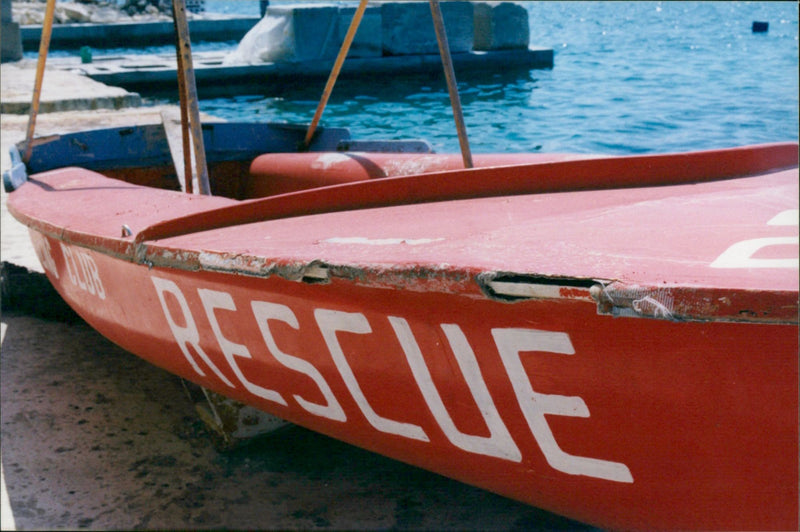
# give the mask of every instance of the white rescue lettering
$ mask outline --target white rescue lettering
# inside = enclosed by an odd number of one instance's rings
[[[200,297],[213,332],[226,360],[236,376],[248,391],[261,398],[286,406],[288,402],[276,391],[267,389],[249,381],[244,375],[235,359],[237,357],[251,359],[252,357],[246,346],[231,341],[224,337],[221,330],[215,314],[216,308],[231,311],[236,311],[236,307],[230,294],[222,292],[203,289],[199,289],[198,293]]]
[[[575,396],[563,396],[537,393],[533,388],[521,361],[521,353],[534,351],[573,355],[575,351],[567,333],[525,329],[504,329],[499,328],[491,330],[507,373],[529,426],[548,462],[554,469],[574,475],[582,475],[620,482],[633,483],[633,477],[625,464],[567,454],[560,448],[546,420],[545,415],[589,417],[589,410],[582,398]]]
[[[275,342],[269,326],[269,319],[281,321],[288,324],[294,329],[299,330],[299,324],[296,317],[289,307],[269,302],[253,301],[251,305],[255,318],[268,349],[281,364],[290,369],[306,375],[314,381],[327,402],[325,405],[309,401],[298,395],[293,396],[300,406],[310,413],[322,417],[342,422],[346,421],[347,417],[343,409],[334,395],[330,387],[321,374],[312,364],[305,360],[288,354],[280,350]]]
[[[406,320],[399,317],[388,317],[407,359],[418,386],[431,412],[451,443],[464,450],[517,462],[522,461],[522,455],[502,420],[490,395],[477,363],[475,355],[458,325],[441,324],[442,328],[449,341],[457,362],[475,402],[479,409],[490,432],[490,437],[470,435],[459,431],[448,412],[433,381],[420,349]]]
[[[204,372],[198,365],[188,348],[192,347],[205,363],[217,376],[223,383],[232,388],[236,388],[210,359],[199,344],[200,338],[196,324],[183,294],[179,288],[174,282],[156,277],[150,277],[156,289],[161,306],[171,331],[179,347],[187,360],[198,375],[205,376]],[[165,294],[171,294],[175,299],[180,307],[182,316],[185,326],[179,326],[168,307]]]
[[[544,394],[535,391],[522,362],[522,353],[539,352],[573,355],[575,351],[567,333],[531,329],[493,328],[491,334],[524,417],[548,464],[557,471],[572,475],[581,475],[622,483],[633,483],[632,475],[626,464],[565,453],[558,444],[545,416],[589,417],[589,409],[581,397]],[[449,441],[456,447],[468,452],[520,463],[523,457],[498,409],[482,374],[474,352],[460,326],[446,323],[440,326],[449,344],[463,378],[489,432],[489,436],[467,434],[458,429],[433,380],[425,358],[407,320],[397,316],[387,316],[388,320],[408,363],[417,386],[433,418]],[[430,438],[420,425],[381,416],[373,407],[356,377],[340,342],[339,334],[371,335],[372,328],[365,314],[318,308],[314,310],[315,321],[342,381],[366,420],[378,431],[428,443]],[[322,373],[308,361],[284,352],[277,346],[269,321],[280,321],[299,331],[300,325],[293,311],[287,306],[265,301],[250,301],[251,309],[267,349],[280,364],[310,378],[320,391],[325,403],[313,402],[296,394],[291,396],[303,409],[313,415],[340,422],[348,421],[345,412]],[[228,387],[236,387],[214,364],[200,345],[200,333],[185,296],[175,282],[151,276],[169,328],[183,355],[198,375],[206,376],[194,354]],[[198,294],[219,348],[231,370],[247,391],[256,396],[286,406],[287,402],[282,394],[253,383],[236,359],[253,359],[247,347],[232,340],[222,331],[216,311],[239,312],[230,293],[200,288]]]
[[[421,427],[408,423],[400,422],[383,417],[376,413],[364,395],[342,350],[336,335],[337,331],[361,334],[371,333],[371,328],[365,316],[359,313],[351,313],[322,309],[316,309],[314,313],[317,323],[335,363],[348,389],[364,415],[373,427],[380,431],[426,442],[430,440]]]
[[[50,243],[48,239],[38,233],[32,232],[32,242],[37,256],[44,269],[48,271],[57,279],[60,277],[54,260],[52,256]]]

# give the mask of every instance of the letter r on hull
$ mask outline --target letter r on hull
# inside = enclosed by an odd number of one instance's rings
[[[231,388],[235,387],[225,375],[218,369],[200,346],[200,336],[194,319],[184,296],[177,284],[172,281],[156,277],[150,277],[156,289],[161,306],[170,329],[183,354],[194,370],[201,376],[205,375],[186,346],[191,345],[198,354],[211,370],[216,374],[218,378]],[[186,325],[182,326],[178,325],[170,311],[165,298],[165,293],[170,293],[175,298],[179,305]]]

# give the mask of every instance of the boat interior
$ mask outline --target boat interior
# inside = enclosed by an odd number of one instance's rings
[[[351,139],[349,130],[342,128],[319,128],[307,149],[300,150],[308,125],[213,122],[202,125],[206,164],[211,194],[238,200],[256,199],[284,193],[342,183],[397,175],[362,155],[366,153],[394,154],[400,157],[419,159],[419,155],[434,153],[427,142],[418,140],[360,141]],[[26,166],[28,175],[70,166],[75,166],[98,172],[108,177],[139,185],[175,191],[187,191],[180,154],[171,152],[169,134],[162,124],[85,131],[39,139]],[[417,164],[415,173],[443,169],[446,162],[458,165],[459,159],[449,155],[429,157],[427,166]],[[359,169],[345,174],[324,171],[325,160],[347,160]],[[291,169],[281,169],[281,161],[293,160]]]

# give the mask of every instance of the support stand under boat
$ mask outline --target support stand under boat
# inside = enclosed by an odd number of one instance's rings
[[[181,378],[184,391],[189,399],[193,404],[196,412],[203,423],[211,432],[213,445],[218,451],[223,452],[229,451],[251,442],[256,438],[274,433],[293,427],[292,423],[204,388]]]

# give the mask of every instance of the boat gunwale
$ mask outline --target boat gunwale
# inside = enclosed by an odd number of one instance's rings
[[[56,227],[19,211],[9,204],[9,210],[22,223],[59,240],[103,252],[108,251],[119,258],[142,264],[147,264],[148,243],[208,231],[280,219],[345,211],[490,197],[582,191],[674,186],[737,179],[778,172],[798,167],[798,143],[784,142],[693,152],[591,158],[553,162],[518,164],[442,171],[337,184],[247,200],[228,199],[232,204],[213,208],[198,207],[194,212],[154,223],[132,234],[112,238]],[[182,192],[138,185],[107,177],[130,187],[191,198],[199,204],[210,198],[222,199],[217,196],[188,195]],[[40,186],[35,174],[26,180],[26,184]],[[685,171],[676,178],[675,169]],[[720,164],[719,156],[725,157],[725,165]],[[47,171],[74,168],[68,166]],[[96,170],[73,167],[91,172]],[[641,181],[643,175],[647,176],[647,181]]]
[[[455,200],[548,193],[680,185],[735,179],[776,172],[798,167],[798,143],[785,142],[693,152],[591,158],[565,161],[509,165],[453,170],[345,183],[243,201],[234,205],[187,215],[156,223],[138,232],[134,240],[137,247],[150,241],[239,225],[298,216],[374,208]]]

